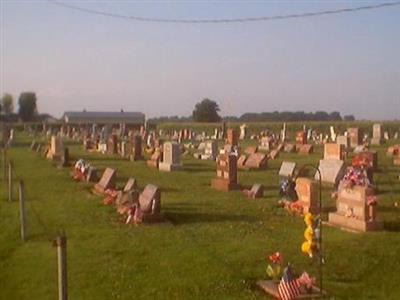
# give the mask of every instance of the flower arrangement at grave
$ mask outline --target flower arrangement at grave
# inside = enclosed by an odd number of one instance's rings
[[[343,187],[344,188],[351,188],[354,186],[362,186],[366,187],[371,185],[371,183],[367,175],[366,170],[362,167],[356,167],[355,166],[347,168],[346,172],[339,184],[339,188]]]
[[[277,279],[281,276],[282,270],[281,266],[282,262],[282,257],[280,253],[281,252],[276,252],[271,255],[268,255],[266,259],[270,262],[267,267],[266,272],[269,277],[273,280],[279,280]]]
[[[276,294],[274,294],[278,299],[287,300],[295,299],[302,295],[311,294],[313,293],[313,287],[315,283],[315,278],[310,276],[306,271],[303,271],[300,276],[296,275],[291,264],[287,263],[285,267],[283,267],[283,260],[282,256],[280,252],[276,252],[266,257],[269,262],[266,272],[269,278],[272,279],[272,285],[275,286]]]
[[[125,223],[126,224],[134,224],[136,225],[142,223],[143,219],[143,213],[140,208],[139,205],[135,204],[136,205],[132,205],[127,212],[127,217]]]
[[[311,213],[307,213],[304,217],[304,221],[306,225],[306,230],[305,228],[304,235],[305,241],[302,243],[301,248],[302,253],[307,255],[311,258],[313,258],[318,251],[319,247],[318,246],[318,234],[319,230],[318,225],[318,221],[314,220],[315,219],[313,215]]]
[[[73,176],[74,180],[80,181],[84,180],[88,170],[89,170],[90,164],[86,162],[82,159],[80,159],[75,163],[74,168]]]
[[[289,211],[290,213],[297,214],[301,215],[303,213],[303,209],[302,205],[298,202],[297,203],[298,198],[295,189],[296,184],[294,180],[290,177],[281,180],[279,186],[279,195],[281,198],[278,203],[283,207]]]
[[[114,204],[119,194],[119,191],[115,189],[109,188],[111,189],[106,189],[105,192],[106,197],[103,200],[103,204],[105,205],[109,205]]]
[[[295,181],[290,177],[289,177],[281,180],[279,186],[279,196],[286,200],[293,201],[297,199],[297,196],[295,190]]]

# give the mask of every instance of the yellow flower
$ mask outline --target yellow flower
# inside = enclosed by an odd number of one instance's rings
[[[312,242],[314,234],[312,227],[309,226],[309,228],[308,226],[304,232],[304,238],[307,240],[305,241]]]
[[[311,213],[307,213],[304,217],[304,221],[307,226],[312,226],[313,220],[313,215]]]

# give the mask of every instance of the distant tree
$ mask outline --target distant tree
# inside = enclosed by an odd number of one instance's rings
[[[345,115],[343,118],[344,121],[355,121],[355,117],[352,115]]]
[[[206,98],[201,101],[201,102],[197,103],[193,112],[193,117],[194,121],[201,122],[218,122],[222,119],[221,118],[218,113],[220,110],[218,105],[216,102]]]
[[[329,119],[333,121],[338,121],[342,120],[342,118],[339,112],[335,111],[333,113],[332,111],[329,115]]]
[[[14,100],[12,95],[10,94],[5,93],[1,99],[1,102],[2,110],[5,114],[9,114],[13,113],[14,109]]]
[[[34,92],[25,92],[20,95],[18,103],[19,103],[19,113],[18,111],[19,116],[22,120],[23,121],[32,121],[35,116],[37,113],[37,106],[36,104],[37,100],[36,95]]]

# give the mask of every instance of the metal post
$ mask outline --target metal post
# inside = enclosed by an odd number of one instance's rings
[[[8,164],[8,199],[10,203],[13,199],[12,200],[13,195],[13,191],[12,174],[12,164],[10,161]]]
[[[318,222],[319,236],[319,267],[319,283],[320,295],[322,299],[324,297],[323,288],[323,265],[324,261],[322,251],[322,178],[320,169],[310,164],[305,164],[301,169],[300,167],[299,174],[308,167],[309,167],[317,171],[319,176],[319,218]]]
[[[66,300],[68,299],[67,292],[67,265],[66,250],[67,240],[65,235],[64,233],[56,237],[55,243],[57,248],[58,264],[58,299],[61,300]]]
[[[21,226],[20,230],[21,236],[22,241],[25,241],[26,218],[25,207],[24,188],[24,184],[23,180],[20,180],[19,185],[19,197],[20,217],[20,226]]]
[[[6,184],[7,178],[7,166],[6,153],[6,149],[4,145],[3,150],[3,156],[2,154],[3,158],[3,174],[4,184]]]

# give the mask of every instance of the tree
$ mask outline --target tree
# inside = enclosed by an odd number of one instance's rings
[[[11,94],[9,94],[5,93],[1,99],[1,103],[2,109],[1,109],[5,114],[9,114],[13,113],[14,109],[14,100]]]
[[[193,119],[198,122],[218,122],[222,119],[221,118],[218,113],[220,110],[218,105],[216,102],[206,98],[207,99],[204,99],[200,102],[195,105],[195,108],[193,112]]]
[[[345,115],[343,118],[344,121],[355,121],[355,119],[354,115]]]
[[[21,94],[19,98],[19,113],[18,111],[19,116],[22,120],[23,121],[32,121],[34,117],[37,113],[37,109],[36,102],[37,101],[36,94],[33,92],[25,92]]]

